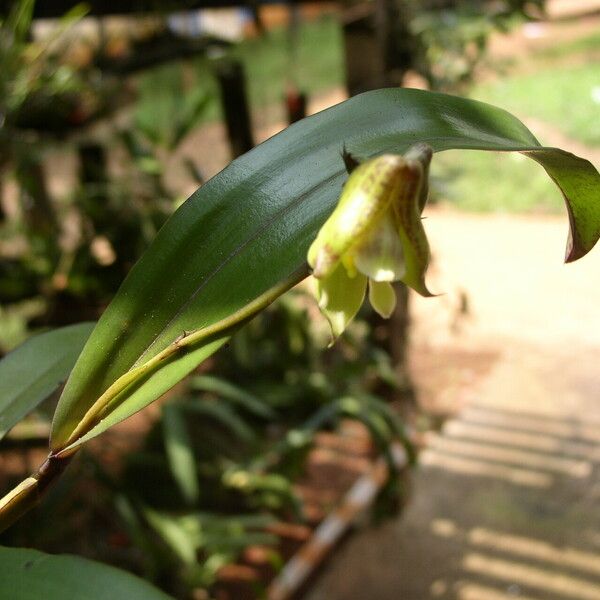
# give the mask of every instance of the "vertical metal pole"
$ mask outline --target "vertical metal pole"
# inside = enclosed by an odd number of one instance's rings
[[[291,124],[303,119],[306,115],[307,103],[307,97],[305,93],[301,92],[295,87],[290,86],[287,90],[285,99],[288,123]]]
[[[220,87],[221,95],[221,101],[230,145],[232,157],[235,158],[248,151],[254,147],[244,74],[241,62],[230,59],[221,59],[214,64],[214,71]]]
[[[4,204],[4,189],[3,180],[4,179],[0,178],[0,223],[3,223],[5,221],[6,217],[5,209]],[[0,170],[0,174],[1,176],[1,172]]]
[[[46,184],[46,179],[41,160],[33,152],[29,154],[23,153],[16,162],[17,179],[20,187],[22,208],[25,220],[31,232],[41,236],[48,241],[53,240],[51,245],[55,246],[54,241],[57,228],[56,218],[51,199]]]

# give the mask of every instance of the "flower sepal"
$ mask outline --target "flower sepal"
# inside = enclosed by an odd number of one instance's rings
[[[334,339],[340,335],[359,310],[368,287],[370,304],[382,316],[389,319],[396,305],[396,298],[392,283],[400,280],[422,295],[432,296],[425,283],[425,274],[429,261],[429,246],[421,221],[421,213],[428,196],[428,174],[432,151],[426,144],[418,144],[402,155],[385,154],[358,164],[345,153],[345,164],[352,164],[352,171],[343,189],[338,205],[322,227],[310,248],[307,257],[317,283],[317,295],[319,306],[329,321]]]

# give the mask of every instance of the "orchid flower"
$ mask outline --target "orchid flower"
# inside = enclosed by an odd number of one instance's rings
[[[358,164],[346,153],[344,159],[351,173],[343,188],[338,205],[320,230],[309,250],[307,259],[317,284],[317,297],[320,309],[329,321],[334,339],[340,335],[359,310],[368,289],[370,303],[381,316],[389,319],[396,305],[396,296],[392,283],[400,280],[422,295],[431,296],[425,284],[424,277],[429,261],[429,246],[421,221],[421,214],[428,196],[428,175],[432,152],[431,148],[423,143],[409,149],[404,155],[385,154]]]

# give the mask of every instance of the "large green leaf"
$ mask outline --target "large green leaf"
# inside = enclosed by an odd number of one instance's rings
[[[65,600],[69,599],[86,600],[114,600],[118,599],[137,600],[168,600],[173,599],[143,580],[118,569],[82,558],[69,555],[49,555],[35,550],[0,547],[0,598],[16,600]]]
[[[93,328],[94,323],[82,323],[54,330],[32,337],[0,361],[0,439],[21,419],[46,398],[67,378]]]
[[[64,390],[53,424],[52,448],[57,451],[89,439],[153,401],[226,341],[233,328],[218,330],[221,319],[235,320],[236,312],[305,265],[306,250],[334,206],[346,175],[341,155],[343,147],[361,160],[385,152],[402,152],[418,141],[429,143],[436,152],[456,148],[522,152],[541,164],[565,194],[572,230],[566,260],[574,260],[590,250],[600,235],[600,175],[590,163],[560,150],[543,148],[525,126],[507,112],[485,104],[456,97],[410,89],[386,89],[363,94],[293,125],[238,159],[199,189],[169,220],[138,264],[134,267],[93,332]],[[218,333],[187,347],[187,352],[171,353],[167,359],[144,366],[187,331],[216,326]],[[92,418],[115,380],[120,382],[109,390],[111,401],[100,414],[101,419]]]

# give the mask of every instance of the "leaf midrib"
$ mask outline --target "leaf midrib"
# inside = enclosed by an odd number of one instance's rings
[[[173,316],[160,329],[146,348],[129,368],[135,368],[151,350],[158,340],[184,312],[207,284],[246,247],[257,239],[277,221],[290,210],[299,204],[320,187],[336,179],[344,172],[342,168],[325,179],[321,180],[275,212],[271,218],[263,225],[255,230],[255,232],[231,251],[229,255],[222,260],[210,273],[206,275],[193,292],[177,310]]]

